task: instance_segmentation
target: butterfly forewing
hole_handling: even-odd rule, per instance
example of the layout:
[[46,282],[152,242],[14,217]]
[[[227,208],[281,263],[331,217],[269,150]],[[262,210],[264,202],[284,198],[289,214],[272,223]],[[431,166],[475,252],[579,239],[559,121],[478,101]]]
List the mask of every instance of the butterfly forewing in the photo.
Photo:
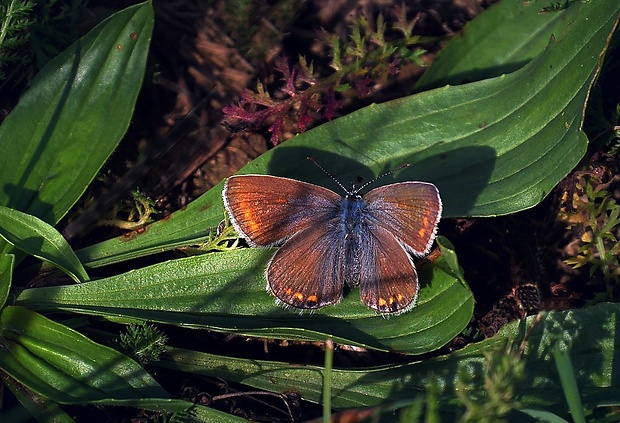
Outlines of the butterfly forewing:
[[331,218],[341,197],[332,191],[322,187],[296,180],[266,175],[239,175],[228,178],[222,194],[225,206],[236,230],[253,245],[265,246],[276,244],[311,225],[320,224]]
[[380,225],[371,230],[367,237],[366,245],[362,251],[361,258],[367,265],[361,268],[360,281],[360,295],[362,302],[371,308],[383,314],[393,313],[398,314],[408,311],[415,305],[419,289],[417,274],[411,258],[403,246],[398,242],[395,237]]
[[435,237],[437,226],[441,216],[442,206],[440,197],[437,189],[433,184],[422,182],[401,182],[373,189],[364,196],[367,206],[367,211],[375,224],[382,227],[407,246],[408,250],[419,256],[428,253]]
[[342,250],[342,242],[335,238],[329,222],[322,222],[303,231],[299,232],[289,239],[285,243],[274,256],[267,270],[267,289],[285,304],[302,309],[313,309],[337,303],[341,300],[345,281],[346,267]]

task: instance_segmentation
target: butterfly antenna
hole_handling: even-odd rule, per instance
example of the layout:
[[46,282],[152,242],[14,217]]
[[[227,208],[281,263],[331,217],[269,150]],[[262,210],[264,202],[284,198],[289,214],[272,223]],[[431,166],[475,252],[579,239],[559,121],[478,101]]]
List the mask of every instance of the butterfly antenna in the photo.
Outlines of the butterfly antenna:
[[358,188],[354,191],[358,192],[360,191],[367,186],[375,182],[379,179],[389,175],[399,170],[411,166],[408,162],[397,167],[385,172],[363,184]]
[[315,160],[311,157],[309,156],[306,158],[310,161],[320,169],[326,174],[339,186],[344,190],[342,191],[348,192],[348,191],[341,182],[330,173],[324,168]]
[[309,156],[306,158],[310,161],[325,173],[335,182],[347,193],[357,193],[367,186],[373,183],[379,179],[389,175],[399,170],[411,165],[407,163],[401,165],[386,172],[370,180],[358,187],[354,184],[353,188],[351,192],[345,188],[343,184],[324,168],[317,162],[311,157]]

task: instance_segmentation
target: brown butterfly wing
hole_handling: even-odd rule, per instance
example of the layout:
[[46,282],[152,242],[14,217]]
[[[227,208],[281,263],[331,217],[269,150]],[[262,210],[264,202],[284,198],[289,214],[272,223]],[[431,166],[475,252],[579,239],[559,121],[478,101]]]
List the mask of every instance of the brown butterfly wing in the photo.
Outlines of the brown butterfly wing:
[[433,184],[422,182],[401,182],[376,188],[372,190],[363,197],[367,204],[367,211],[376,225],[385,229],[404,244],[408,250],[416,255],[420,256],[428,253],[434,240],[438,223],[441,217],[442,205],[438,190]]
[[236,230],[252,245],[266,246],[277,244],[289,237],[315,224],[324,222],[332,217],[337,210],[338,204],[342,199],[339,195],[328,189],[304,182],[286,178],[264,175],[238,175],[229,177],[222,193],[225,207]]
[[371,229],[369,233],[364,235],[364,246],[360,251],[360,260],[364,265],[360,267],[360,297],[364,304],[382,314],[401,314],[411,309],[415,304],[419,290],[418,278],[413,261],[403,245],[387,230],[381,226],[376,226]]
[[347,269],[343,253],[344,243],[333,229],[334,220],[322,222],[312,226],[296,234],[285,242],[283,246],[276,252],[269,265],[266,273],[267,283],[267,290],[277,297],[282,303],[293,307],[305,309],[314,309],[340,302],[345,281]]

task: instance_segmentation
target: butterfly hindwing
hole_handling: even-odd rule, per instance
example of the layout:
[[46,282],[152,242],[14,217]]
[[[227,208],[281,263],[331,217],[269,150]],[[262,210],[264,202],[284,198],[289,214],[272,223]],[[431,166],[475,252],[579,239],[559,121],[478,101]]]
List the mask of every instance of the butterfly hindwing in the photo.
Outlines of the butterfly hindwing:
[[435,237],[437,226],[441,216],[442,204],[437,188],[433,184],[422,182],[401,182],[376,188],[367,193],[364,197],[367,205],[367,211],[374,222],[391,233],[406,246],[408,250],[418,256],[428,253]]
[[314,309],[337,303],[341,300],[346,276],[346,265],[342,248],[342,242],[336,238],[326,221],[320,224],[312,226],[296,234],[285,242],[283,246],[276,252],[267,269],[267,289],[283,303],[289,306],[306,309]]
[[370,227],[369,233],[364,235],[365,246],[361,251],[360,258],[365,264],[360,270],[360,295],[362,302],[379,313],[386,314],[401,314],[411,309],[415,304],[419,289],[418,278],[413,261],[404,247],[390,232],[381,226]]

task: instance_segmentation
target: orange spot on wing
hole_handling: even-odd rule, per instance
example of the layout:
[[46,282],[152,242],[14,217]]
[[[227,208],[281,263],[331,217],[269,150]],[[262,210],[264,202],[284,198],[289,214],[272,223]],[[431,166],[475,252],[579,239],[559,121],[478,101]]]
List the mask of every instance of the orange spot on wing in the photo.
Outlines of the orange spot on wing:
[[429,222],[429,220],[427,216],[424,216],[422,220],[423,227],[418,230],[418,236],[421,238],[425,238],[428,232]]
[[254,211],[254,203],[247,201],[241,201],[233,206],[233,212],[242,229],[248,234],[252,234],[259,230],[261,225]]
[[253,233],[259,230],[261,226],[259,221],[255,219],[252,212],[250,211],[246,211],[243,215],[243,221],[247,226],[247,232],[252,233]]

